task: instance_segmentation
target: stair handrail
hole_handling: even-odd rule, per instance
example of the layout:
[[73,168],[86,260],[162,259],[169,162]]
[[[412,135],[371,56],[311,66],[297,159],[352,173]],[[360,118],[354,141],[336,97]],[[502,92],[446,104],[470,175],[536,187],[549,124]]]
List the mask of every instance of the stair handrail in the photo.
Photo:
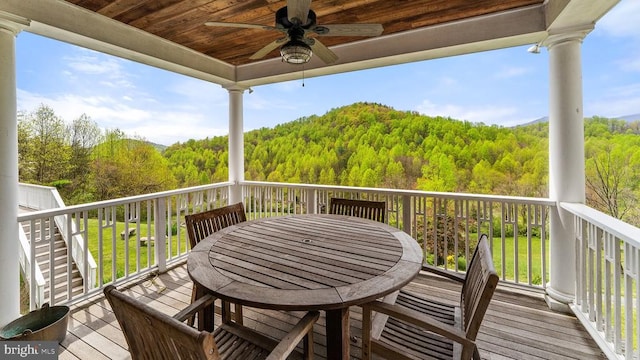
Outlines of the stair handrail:
[[[30,293],[32,292],[31,285],[32,276],[31,275],[31,257],[28,255],[31,254],[31,247],[23,228],[19,226],[19,240],[20,244],[19,251],[19,260],[25,281],[29,284]],[[34,260],[35,264],[35,294],[31,294],[30,298],[34,300],[30,302],[30,309],[40,308],[44,304],[45,280],[41,270],[36,260]]]
[[[71,237],[71,254],[81,275],[86,283],[89,289],[96,287],[97,271],[97,265],[91,253],[87,250],[87,270],[84,266],[85,262],[84,255],[84,240],[81,234],[78,233],[75,225],[72,221],[70,232],[67,228],[67,215],[58,215],[53,218],[65,243],[69,249],[69,234]],[[20,206],[30,209],[37,210],[43,210],[66,207],[56,188],[39,185],[20,183],[18,200]]]

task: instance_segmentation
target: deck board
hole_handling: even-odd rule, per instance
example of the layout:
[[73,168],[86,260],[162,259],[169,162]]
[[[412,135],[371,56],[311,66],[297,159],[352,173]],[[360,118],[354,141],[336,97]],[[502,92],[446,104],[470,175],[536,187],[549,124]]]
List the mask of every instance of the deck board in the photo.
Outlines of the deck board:
[[[524,359],[607,359],[574,316],[550,312],[540,293],[507,286],[501,284],[495,293],[478,336],[478,346],[483,359],[497,360]],[[85,302],[73,306],[67,336],[61,345],[60,359],[98,360],[103,359],[129,359],[126,342],[105,298],[98,296]],[[156,277],[149,277],[119,287],[127,287],[127,293],[138,298],[162,312],[172,315],[188,305],[191,295],[191,283],[184,264]],[[295,323],[302,316],[302,312],[287,312],[263,311],[245,307],[244,312],[245,325],[277,338],[282,337]],[[406,288],[424,295],[436,295],[440,301],[456,302],[459,292],[458,285],[438,277],[422,274]],[[351,359],[359,359],[361,348],[361,312],[359,307],[352,307],[350,322],[351,328]],[[317,359],[326,359],[326,337],[325,320],[323,315],[314,328],[315,353]]]

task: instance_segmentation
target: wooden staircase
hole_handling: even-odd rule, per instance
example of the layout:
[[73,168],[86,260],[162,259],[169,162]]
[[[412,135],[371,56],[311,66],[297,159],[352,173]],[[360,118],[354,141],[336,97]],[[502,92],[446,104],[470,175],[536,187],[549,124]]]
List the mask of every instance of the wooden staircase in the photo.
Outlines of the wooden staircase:
[[[41,226],[36,226],[36,261],[42,273],[46,283],[44,291],[44,301],[48,302],[52,305],[64,302],[69,299],[69,286],[72,295],[78,295],[83,293],[83,278],[72,258],[68,254],[68,250],[65,242],[56,225],[54,227],[54,234],[50,234],[48,220],[44,226],[44,237],[41,230]],[[31,237],[31,233],[30,224],[23,224],[23,229],[29,240]],[[51,263],[51,249],[50,244],[53,240],[53,266]],[[67,264],[68,260],[71,260],[71,264],[70,281]],[[53,302],[51,299],[51,290],[53,287]],[[51,270],[53,267],[53,279],[51,279]]]

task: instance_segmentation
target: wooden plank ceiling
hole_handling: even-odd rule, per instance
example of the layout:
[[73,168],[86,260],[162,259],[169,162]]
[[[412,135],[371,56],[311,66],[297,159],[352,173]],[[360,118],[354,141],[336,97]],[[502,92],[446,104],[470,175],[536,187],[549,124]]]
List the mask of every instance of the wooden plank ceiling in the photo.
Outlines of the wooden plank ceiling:
[[[275,12],[286,5],[286,1],[264,0],[66,0],[71,3],[158,36],[233,65],[242,65],[261,60],[250,60],[250,56],[267,44],[282,37],[282,33],[275,31],[226,27],[208,27],[203,24],[208,21],[231,22],[275,26]],[[310,8],[316,12],[318,25],[371,23],[382,24],[384,28],[383,35],[395,34],[420,28],[528,6],[542,4],[543,0],[362,0],[313,0]],[[322,43],[329,47],[361,40],[363,37],[322,37]],[[263,59],[280,57],[277,49]]]

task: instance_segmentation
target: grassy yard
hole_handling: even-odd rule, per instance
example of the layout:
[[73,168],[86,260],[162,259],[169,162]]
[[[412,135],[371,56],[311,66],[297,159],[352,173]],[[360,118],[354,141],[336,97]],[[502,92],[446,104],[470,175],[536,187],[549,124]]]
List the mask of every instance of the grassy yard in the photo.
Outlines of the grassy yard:
[[[139,247],[140,255],[139,262],[136,261],[138,248],[135,235],[122,240],[121,233],[125,228],[124,223],[118,222],[115,227],[114,235],[111,226],[102,230],[102,248],[103,282],[110,282],[115,273],[116,277],[124,276],[127,257],[129,272],[134,272],[138,269],[150,266],[155,263],[155,256],[154,243],[148,241]],[[516,245],[512,237],[504,240],[505,263],[505,278],[509,280],[515,280],[516,249],[517,244],[518,275],[520,282],[527,282],[529,246],[526,237],[519,237]],[[535,285],[541,285],[542,279],[542,260],[541,241],[539,237],[531,237],[531,282]],[[99,263],[99,251],[98,220],[90,219],[88,224],[89,248],[97,263]],[[181,252],[187,251],[188,247],[187,231],[184,227],[176,228],[171,238],[171,250],[173,254],[178,254],[178,240],[179,238]],[[493,241],[493,260],[498,273],[502,278],[502,253],[503,243],[501,237],[495,237]],[[153,223],[148,227],[145,223],[138,228],[133,224],[129,224],[129,229],[134,228],[141,238],[148,238],[154,227]],[[548,264],[549,251],[547,242],[545,252]],[[115,251],[115,270],[113,263],[113,255]],[[472,233],[471,238],[476,238]]]
[[[528,259],[529,257],[529,245],[526,237],[518,237],[518,242],[516,243],[513,238],[506,238],[504,242],[505,264],[505,278],[509,280],[514,280],[516,271],[515,265],[516,263],[515,259],[517,258],[519,282],[527,282],[527,275],[530,271],[532,277],[531,282],[535,285],[542,285],[542,254],[541,239],[538,237],[532,237],[530,246],[531,250],[531,269],[529,269]],[[502,259],[503,243],[501,237],[493,238],[493,256],[494,264],[498,273],[502,277]],[[547,240],[545,251],[547,268],[546,279],[548,279],[549,249],[549,244]]]
[[[148,241],[138,244],[136,235],[122,237],[121,233],[125,230],[125,225],[122,221],[115,224],[115,235],[112,227],[102,228],[102,247],[100,243],[98,220],[88,219],[88,239],[89,249],[97,264],[103,263],[103,283],[110,282],[115,274],[116,278],[124,276],[128,264],[129,273],[151,266],[155,263],[155,245],[153,241]],[[188,248],[187,232],[185,228],[177,228],[175,233],[171,234],[171,240],[167,236],[167,241],[171,243],[171,254],[178,254],[178,239],[181,252],[185,252]],[[129,224],[129,229],[135,228],[135,232],[142,238],[154,237],[153,233],[154,225],[152,222],[149,226],[141,224],[138,229],[135,224]],[[102,248],[102,254],[100,259],[100,248]],[[169,253],[169,245],[167,245],[167,253]],[[115,268],[114,265],[114,252],[115,254]],[[139,252],[139,261],[137,261]]]
[[[515,280],[515,274],[517,269],[519,283],[528,283],[528,274],[531,273],[531,283],[534,285],[542,285],[542,257],[541,238],[532,236],[530,246],[527,242],[527,238],[520,236],[516,242],[513,237],[506,237],[504,243],[504,278],[511,281]],[[503,240],[499,237],[492,238],[493,263],[499,276],[503,279]],[[457,266],[459,270],[466,270],[467,259],[461,257],[457,259]],[[454,256],[450,254],[447,259],[447,267],[451,269],[456,266]],[[549,245],[547,241],[545,253],[548,268],[549,255]],[[433,265],[433,254],[427,255],[427,262]],[[528,261],[529,255],[529,247],[531,250],[531,270]],[[476,239],[478,234],[470,234],[470,239]],[[475,243],[471,243],[471,252],[475,248]],[[547,267],[546,278],[548,280],[548,269]],[[516,258],[518,267],[516,268]]]

